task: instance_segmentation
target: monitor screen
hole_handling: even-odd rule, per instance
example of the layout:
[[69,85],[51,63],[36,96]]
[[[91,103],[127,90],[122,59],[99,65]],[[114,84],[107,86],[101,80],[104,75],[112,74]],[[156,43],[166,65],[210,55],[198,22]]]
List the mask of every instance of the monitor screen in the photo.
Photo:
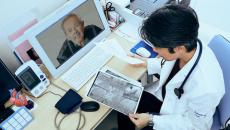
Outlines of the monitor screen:
[[21,87],[18,81],[15,77],[6,66],[0,58],[0,106],[4,106],[4,104],[8,101],[10,97],[10,93],[9,90],[12,89],[20,90],[21,88]]
[[27,33],[29,36],[29,40],[35,50],[54,78],[58,77],[61,74],[67,70],[83,56],[95,46],[95,42],[100,40],[110,33],[110,31],[103,13],[103,10],[98,0],[74,0],[66,2],[66,4],[58,9],[42,21],[38,23],[35,27],[31,28]]

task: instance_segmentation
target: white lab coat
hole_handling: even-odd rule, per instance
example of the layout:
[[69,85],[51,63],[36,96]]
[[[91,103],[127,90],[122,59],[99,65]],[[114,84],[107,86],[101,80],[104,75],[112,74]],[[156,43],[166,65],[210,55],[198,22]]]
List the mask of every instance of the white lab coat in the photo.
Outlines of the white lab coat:
[[[160,111],[160,115],[154,115],[153,118],[154,126],[153,128],[157,130],[207,130],[211,128],[213,117],[212,119],[216,107],[219,103],[225,92],[224,82],[223,78],[222,71],[216,58],[212,51],[208,47],[203,45],[203,50],[202,55],[199,62],[191,74],[184,86],[184,93],[179,100],[174,92],[174,88],[179,88],[197,58],[199,50],[199,44],[197,50],[194,55],[192,59],[169,81],[166,87],[166,94]],[[155,58],[148,60],[147,70],[149,74],[160,73],[160,78],[159,82],[150,87],[145,90],[155,95],[158,99],[162,100],[162,86],[168,77],[174,65],[175,61],[166,61],[161,69],[160,62],[162,60]]]

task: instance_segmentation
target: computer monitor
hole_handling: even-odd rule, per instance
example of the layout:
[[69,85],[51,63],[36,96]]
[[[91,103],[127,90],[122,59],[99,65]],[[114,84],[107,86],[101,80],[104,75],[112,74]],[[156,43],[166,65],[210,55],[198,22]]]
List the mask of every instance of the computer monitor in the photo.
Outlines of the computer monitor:
[[104,14],[102,6],[100,4],[99,0],[70,0],[64,5],[26,32],[26,36],[27,35],[31,44],[47,68],[51,74],[53,78],[57,78],[64,72],[65,72],[83,56],[92,49],[95,45],[95,43],[106,37],[110,32],[110,30]]
[[17,91],[21,89],[21,86],[18,80],[16,79],[15,75],[12,74],[5,64],[4,64],[2,60],[0,58],[0,111],[2,112],[5,108],[4,109],[4,104],[8,101],[10,97],[10,93],[9,90],[12,89],[16,89]]

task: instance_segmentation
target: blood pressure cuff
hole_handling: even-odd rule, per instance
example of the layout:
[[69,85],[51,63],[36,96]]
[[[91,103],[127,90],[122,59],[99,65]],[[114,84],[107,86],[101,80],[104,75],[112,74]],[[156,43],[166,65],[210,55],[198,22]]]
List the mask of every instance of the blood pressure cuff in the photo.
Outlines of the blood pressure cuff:
[[69,89],[66,93],[55,105],[55,106],[60,112],[64,114],[68,114],[75,111],[78,107],[79,109],[79,107],[82,102],[82,97],[77,93],[73,90],[71,89]]

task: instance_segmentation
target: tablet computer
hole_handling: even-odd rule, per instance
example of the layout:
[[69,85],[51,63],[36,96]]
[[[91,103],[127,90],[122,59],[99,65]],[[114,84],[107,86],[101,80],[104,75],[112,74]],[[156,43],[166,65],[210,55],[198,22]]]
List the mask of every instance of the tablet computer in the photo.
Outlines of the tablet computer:
[[126,78],[121,75],[116,73],[110,70],[106,72],[100,71],[98,72],[94,81],[89,90],[87,94],[87,96],[107,106],[111,107],[111,108],[120,112],[126,115],[132,113],[132,114],[136,113],[137,108],[143,91],[143,88],[139,82],[131,82],[129,78]]

